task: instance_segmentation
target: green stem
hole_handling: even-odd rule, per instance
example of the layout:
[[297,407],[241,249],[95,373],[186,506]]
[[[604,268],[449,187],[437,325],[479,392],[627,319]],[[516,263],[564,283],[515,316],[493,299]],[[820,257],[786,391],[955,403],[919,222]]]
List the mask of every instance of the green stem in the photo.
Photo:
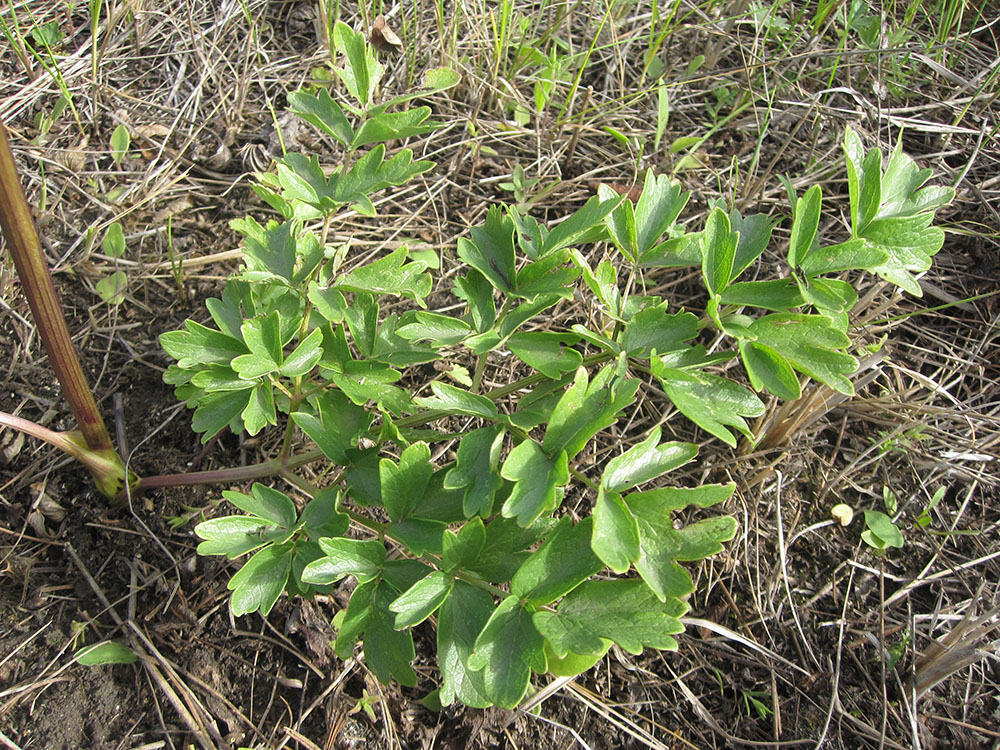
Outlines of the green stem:
[[478,356],[473,378],[471,388],[471,392],[478,393],[484,374],[488,355],[485,353]]

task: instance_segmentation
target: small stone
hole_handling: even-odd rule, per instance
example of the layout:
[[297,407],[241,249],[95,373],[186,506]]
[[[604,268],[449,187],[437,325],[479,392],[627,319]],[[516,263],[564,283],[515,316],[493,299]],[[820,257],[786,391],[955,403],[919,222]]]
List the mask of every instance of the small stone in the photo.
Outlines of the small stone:
[[841,525],[845,527],[849,525],[853,519],[854,513],[853,509],[848,505],[843,503],[834,506],[831,510],[831,517]]

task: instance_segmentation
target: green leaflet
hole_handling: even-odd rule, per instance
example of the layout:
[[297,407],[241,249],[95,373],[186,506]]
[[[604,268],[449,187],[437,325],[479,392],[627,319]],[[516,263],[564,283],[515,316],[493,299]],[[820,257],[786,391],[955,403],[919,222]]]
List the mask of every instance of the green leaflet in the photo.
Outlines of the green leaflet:
[[698,448],[693,443],[671,442],[660,444],[661,429],[657,425],[646,439],[608,462],[602,475],[601,486],[612,492],[621,492],[636,485],[656,478],[692,460],[697,454]]
[[[771,314],[755,320],[749,329],[755,340],[755,345],[766,347],[786,361],[794,368],[842,393],[853,395],[853,385],[846,375],[853,373],[857,368],[857,360],[841,350],[849,345],[850,341],[846,334],[833,326],[826,316],[790,314]],[[755,373],[748,367],[753,383]]]
[[232,593],[230,600],[230,610],[235,617],[257,611],[266,616],[284,590],[291,569],[292,553],[290,545],[271,545],[262,549],[250,558],[244,565],[230,580],[227,587]]
[[534,440],[528,439],[518,444],[509,454],[501,469],[501,476],[516,483],[502,509],[503,516],[510,518],[516,517],[522,527],[530,526],[540,516],[553,510],[562,499],[562,487],[569,482],[568,458],[565,450],[559,451],[553,459]]
[[350,171],[340,177],[333,192],[333,198],[336,203],[352,203],[354,208],[364,215],[375,216],[375,209],[368,195],[386,187],[403,184],[416,176],[432,169],[434,165],[429,161],[413,161],[413,151],[404,148],[386,161],[385,156],[386,150],[384,144],[378,144],[355,162]]
[[462,437],[459,445],[455,464],[447,473],[444,479],[444,487],[448,489],[464,489],[463,500],[463,511],[465,516],[470,518],[477,515],[487,516],[492,508],[495,494],[502,484],[502,478],[497,470],[503,442],[504,430],[499,426],[476,429]]
[[679,182],[672,181],[667,175],[654,175],[651,168],[646,174],[642,192],[636,205],[634,219],[636,227],[636,252],[632,260],[636,261],[643,258],[654,248],[661,238],[674,223],[690,197],[690,192],[684,191]]
[[288,98],[290,109],[303,119],[336,139],[342,146],[347,147],[351,144],[354,138],[354,131],[342,108],[331,97],[327,89],[320,89],[318,94],[314,95],[302,90],[289,93]]
[[442,565],[444,570],[449,572],[458,568],[463,568],[473,565],[484,548],[486,540],[486,533],[482,518],[476,517],[464,525],[457,533],[450,531],[445,531],[443,541]]
[[453,577],[442,571],[437,571],[430,574],[416,583],[391,603],[389,609],[396,614],[394,625],[395,629],[399,630],[421,623],[437,610],[450,594],[455,581]]
[[551,646],[556,656],[564,656],[568,653],[589,654],[601,651],[605,639],[613,640],[629,653],[638,654],[646,647],[670,650],[677,649],[677,641],[671,636],[684,630],[679,618],[689,609],[685,603],[673,597],[661,602],[643,582],[634,580],[588,581],[569,594],[559,605],[556,612],[542,611],[532,615],[533,623]]
[[668,305],[665,303],[644,309],[634,315],[625,325],[621,338],[621,345],[630,357],[648,357],[653,350],[661,354],[686,348],[685,342],[697,337],[697,316],[691,313],[685,312],[670,314],[666,312]]
[[516,280],[514,240],[514,223],[504,215],[499,207],[494,206],[489,209],[485,223],[482,227],[473,227],[470,231],[471,239],[459,238],[457,249],[459,258],[482,274],[495,289],[507,293],[513,292]]
[[658,356],[650,360],[651,370],[675,406],[698,426],[732,446],[737,444],[732,428],[750,438],[752,434],[744,418],[758,416],[764,413],[764,404],[749,390],[733,382],[717,376],[697,371],[693,372],[665,366]]
[[616,365],[606,367],[590,382],[587,370],[580,367],[573,383],[560,400],[552,414],[544,437],[543,448],[548,455],[555,455],[564,450],[569,458],[575,457],[593,436],[615,422],[618,413],[632,401],[640,383],[634,379],[619,379]]
[[887,547],[901,548],[904,544],[904,539],[901,533],[890,517],[879,510],[864,510],[866,529],[861,535],[863,540],[870,546],[878,550],[883,550]]
[[247,353],[248,349],[241,339],[208,328],[191,320],[186,320],[184,331],[172,331],[161,334],[159,341],[164,350],[177,361],[179,367],[189,369],[206,364],[229,365],[234,358]]
[[620,494],[606,491],[603,485],[599,490],[593,516],[594,520],[591,547],[600,560],[618,574],[626,573],[639,555],[639,528],[636,520],[623,501]]
[[[339,491],[331,488],[320,491],[308,502],[299,519],[311,540],[316,541],[323,537],[337,537],[343,535],[348,529],[350,520],[348,516],[338,511]],[[318,553],[322,548],[317,548]]]
[[457,318],[425,311],[416,311],[413,321],[399,327],[396,332],[401,337],[409,341],[420,342],[428,342],[436,348],[453,346],[459,343],[472,334],[472,330],[466,322]]
[[373,415],[355,404],[341,391],[332,389],[324,392],[316,398],[317,416],[301,411],[294,412],[291,417],[297,426],[310,437],[329,459],[339,465],[344,466],[350,463],[345,452],[356,444],[359,437],[367,432],[373,420]]
[[710,213],[699,242],[702,255],[702,268],[705,285],[711,295],[720,294],[733,278],[735,258],[739,237],[738,232],[732,231],[729,217],[720,209],[716,208]]
[[636,263],[637,253],[637,237],[634,204],[629,200],[624,200],[605,220],[606,226],[613,242],[620,252],[632,262]]
[[344,538],[320,538],[319,544],[325,556],[307,565],[302,575],[302,580],[307,583],[323,585],[334,583],[349,575],[355,576],[360,584],[373,580],[379,576],[385,561],[386,551],[382,543],[372,540],[363,541]]
[[532,621],[532,611],[521,604],[515,596],[509,596],[498,605],[475,642],[473,651],[467,660],[467,667],[474,671],[482,671],[486,695],[494,704],[506,708],[513,708],[519,703],[526,693],[532,670],[539,673],[546,672],[546,660],[543,648],[544,641]]
[[764,214],[755,214],[743,217],[738,210],[732,209],[729,214],[730,227],[732,231],[737,232],[739,236],[733,262],[732,279],[736,278],[760,257],[769,244],[776,222]]
[[571,347],[580,341],[578,336],[553,332],[530,332],[528,333],[516,333],[508,339],[507,346],[519,359],[548,377],[557,379],[567,372],[576,371],[582,362],[582,355]]
[[426,271],[427,267],[425,261],[412,261],[406,264],[407,252],[405,246],[399,248],[386,257],[357,269],[339,279],[336,285],[341,291],[367,292],[377,295],[387,294],[411,298],[425,308],[423,298],[430,292],[432,285],[432,278]]
[[736,530],[736,520],[727,516],[713,517],[675,530],[671,513],[693,504],[699,507],[709,507],[728,499],[735,489],[735,484],[725,485],[706,485],[696,488],[671,488],[631,494],[623,498],[624,504],[637,522],[639,535],[639,557],[635,561],[635,567],[646,583],[662,602],[669,597],[682,597],[694,589],[689,576],[676,561],[694,561],[715,554],[722,549],[721,543],[732,538]]
[[430,132],[440,127],[441,123],[426,120],[431,114],[431,108],[424,106],[400,112],[392,113],[382,112],[366,119],[356,134],[351,144],[353,148],[371,144],[405,138]]
[[73,657],[76,662],[85,666],[96,666],[110,664],[123,664],[134,663],[139,660],[138,655],[129,647],[123,644],[112,641],[104,641],[99,643],[80,648],[74,653]]
[[512,578],[510,589],[511,595],[534,607],[546,605],[565,595],[581,583],[602,569],[603,563],[591,552],[590,541],[594,519],[588,516],[575,525],[564,519],[545,543],[529,557]]
[[440,381],[433,381],[430,385],[434,397],[419,397],[414,399],[414,403],[425,408],[438,410],[451,414],[463,414],[491,420],[497,419],[498,413],[495,405],[488,398]]
[[580,274],[579,268],[567,266],[571,254],[566,249],[548,254],[539,260],[527,265],[517,272],[515,289],[510,293],[514,296],[530,300],[545,295],[551,295],[571,300],[574,293],[573,283]]
[[335,649],[339,658],[345,659],[350,656],[357,641],[363,638],[363,649],[367,665],[382,683],[388,683],[393,678],[403,685],[416,686],[416,674],[410,665],[415,655],[412,636],[409,631],[397,631],[394,627],[394,615],[389,608],[400,592],[387,581],[379,577],[360,584],[352,594],[350,603],[335,644]]
[[474,561],[465,566],[467,570],[490,582],[500,583],[509,581],[527,558],[532,554],[527,549],[544,537],[558,524],[553,518],[540,518],[527,528],[520,526],[516,519],[497,516],[485,526],[486,541],[483,547]]
[[[256,224],[256,231],[250,231],[251,224],[237,225],[244,234],[243,247],[248,269],[263,274],[263,278],[274,277],[290,281],[293,277],[297,248],[296,237],[300,228],[297,222],[289,221],[279,224],[271,221],[263,228]],[[307,195],[312,190],[307,184],[301,191]]]
[[752,341],[740,341],[739,348],[742,360],[753,385],[757,390],[766,389],[780,398],[793,401],[801,396],[801,390],[798,379],[788,361],[771,347]]
[[277,424],[277,418],[272,389],[270,383],[261,383],[252,389],[246,408],[241,412],[243,427],[248,434],[255,435],[268,424]]
[[614,266],[607,260],[601,261],[596,270],[591,269],[585,257],[575,250],[570,259],[580,268],[583,279],[590,290],[605,307],[605,311],[612,319],[621,320],[623,315],[621,294],[617,285],[617,276]]
[[794,215],[788,252],[788,263],[791,268],[797,268],[809,254],[813,247],[817,232],[821,209],[822,197],[820,185],[811,186],[802,198],[797,199],[794,209]]
[[394,521],[399,521],[410,513],[422,498],[430,480],[433,470],[430,461],[430,451],[426,443],[419,442],[407,447],[401,455],[398,463],[386,457],[379,462],[379,473],[381,485],[381,500],[390,518]]
[[[789,279],[762,281],[738,282],[729,285],[721,295],[721,302],[728,305],[751,306],[781,312],[786,312],[796,307],[804,305],[806,301],[794,280]],[[818,254],[814,253],[809,259]]]
[[477,638],[494,612],[493,598],[483,590],[471,584],[457,580],[450,595],[439,610],[437,638],[438,662],[442,674],[441,701],[442,705],[450,705],[456,698],[466,705],[476,708],[484,708],[493,704],[486,690],[484,671],[471,670],[467,665]]
[[243,425],[241,415],[247,407],[251,394],[247,391],[211,393],[197,400],[196,409],[192,418],[192,430],[203,434],[200,442],[205,443],[228,426],[233,426],[233,431],[237,433],[243,430]]
[[584,241],[593,241],[594,230],[619,203],[621,199],[617,197],[605,200],[597,196],[592,196],[580,209],[551,229],[545,237],[536,257],[543,257],[549,254]]
[[278,371],[283,361],[279,314],[273,311],[268,315],[251,319],[244,322],[241,330],[243,338],[249,349],[249,353],[235,357],[231,363],[233,368],[241,378],[249,380],[261,377]]
[[198,555],[209,555],[224,554],[230,559],[234,559],[267,544],[269,540],[263,536],[263,532],[270,526],[269,522],[257,517],[239,516],[229,516],[210,519],[195,526],[195,532],[203,541],[197,546]]
[[222,491],[223,497],[244,512],[261,518],[275,525],[290,528],[296,523],[296,511],[294,503],[287,495],[260,483],[254,483],[251,488],[251,495],[233,491]]

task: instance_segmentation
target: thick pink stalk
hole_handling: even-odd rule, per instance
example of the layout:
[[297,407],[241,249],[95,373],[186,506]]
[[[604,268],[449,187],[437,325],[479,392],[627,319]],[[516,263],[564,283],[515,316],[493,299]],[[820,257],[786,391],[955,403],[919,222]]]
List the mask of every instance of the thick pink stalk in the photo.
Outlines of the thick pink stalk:
[[[14,262],[18,276],[31,310],[34,321],[54,372],[61,386],[87,448],[100,456],[103,461],[114,461],[115,452],[111,440],[75,351],[56,291],[47,267],[31,212],[22,189],[4,125],[0,122],[0,226]],[[117,462],[117,476],[114,482],[106,470],[103,476],[95,475],[99,488],[107,495],[117,481],[118,487],[108,496],[114,496],[124,477],[124,469],[119,458]]]

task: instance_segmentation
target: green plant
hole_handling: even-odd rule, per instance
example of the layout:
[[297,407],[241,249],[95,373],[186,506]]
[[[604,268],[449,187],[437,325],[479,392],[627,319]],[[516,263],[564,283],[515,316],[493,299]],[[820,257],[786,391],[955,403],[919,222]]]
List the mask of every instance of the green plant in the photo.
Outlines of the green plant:
[[903,546],[904,542],[903,536],[893,520],[898,510],[898,501],[893,491],[887,486],[883,486],[883,503],[886,512],[875,510],[864,510],[866,528],[861,534],[862,540],[869,546],[879,552],[883,552],[890,547],[898,548]]
[[[810,378],[848,394],[856,365],[848,324],[859,269],[872,272],[912,292],[944,237],[931,223],[934,209],[951,199],[950,188],[923,187],[929,176],[896,148],[883,172],[881,151],[865,151],[853,130],[845,134],[852,237],[835,245],[820,242],[821,188],[794,195],[786,277],[739,281],[758,270],[776,221],[715,206],[699,232],[678,223],[689,194],[667,176],[647,173],[637,202],[606,187],[558,224],[546,225],[516,207],[494,206],[457,246],[450,287],[435,287],[436,254],[401,247],[359,263],[348,246],[328,244],[329,230],[343,208],[374,216],[376,192],[399,186],[434,167],[404,147],[389,155],[388,143],[431,131],[430,107],[409,104],[458,82],[448,69],[428,72],[423,90],[379,103],[381,66],[362,36],[338,21],[331,40],[346,62],[335,71],[353,101],[340,103],[324,88],[289,94],[291,109],[343,148],[343,162],[330,172],[315,157],[290,152],[254,188],[281,220],[238,219],[232,226],[242,235],[245,265],[208,304],[209,324],[192,320],[159,340],[172,359],[164,378],[194,411],[192,425],[205,443],[226,428],[255,435],[276,426],[273,458],[249,467],[138,479],[128,490],[209,482],[244,483],[243,490],[221,493],[241,513],[198,523],[199,553],[249,558],[229,581],[232,614],[268,613],[283,594],[313,596],[350,577],[357,581],[347,609],[337,614],[335,651],[346,658],[361,641],[367,664],[378,678],[415,686],[413,628],[435,619],[441,704],[516,706],[529,691],[532,674],[574,675],[594,665],[614,643],[630,652],[675,648],[694,582],[682,564],[714,555],[737,532],[734,518],[709,512],[733,496],[735,483],[664,487],[663,476],[697,457],[694,443],[665,440],[657,424],[639,442],[609,457],[590,448],[639,397],[663,398],[701,429],[735,448],[738,436],[756,440],[747,420],[765,413],[759,390],[792,400]],[[664,268],[697,267],[708,297],[703,311],[680,310],[647,291]],[[594,324],[555,329],[548,311],[580,294],[595,307]],[[296,497],[254,480],[276,476],[290,484]],[[589,259],[579,249],[603,241],[606,257]],[[752,390],[732,368],[720,366],[742,360]],[[309,480],[297,469],[321,461]],[[316,447],[299,449],[302,435]]]
[[[755,389],[797,399],[805,377],[851,394],[852,357],[847,317],[858,296],[842,272],[867,269],[919,294],[911,273],[924,271],[944,235],[930,224],[934,208],[950,200],[950,189],[921,187],[928,177],[897,149],[883,173],[879,150],[864,153],[854,132],[846,135],[853,238],[824,246],[818,236],[821,189],[794,196],[787,279],[739,281],[772,240],[773,220],[715,208],[700,232],[687,232],[676,222],[689,196],[669,178],[648,173],[636,204],[607,188],[551,230],[515,207],[490,208],[485,223],[457,242],[459,270],[451,292],[466,304],[463,315],[449,315],[427,309],[434,286],[429,260],[402,247],[377,260],[348,268],[345,248],[329,247],[302,223],[315,220],[325,230],[343,205],[373,214],[371,191],[399,184],[432,166],[403,149],[389,159],[381,142],[357,157],[356,148],[424,129],[428,111],[391,113],[372,101],[379,66],[360,38],[340,23],[334,34],[348,61],[338,72],[358,104],[342,108],[325,91],[291,94],[291,108],[349,150],[344,164],[327,176],[315,158],[289,153],[256,189],[285,219],[262,225],[249,218],[233,223],[244,239],[247,266],[208,306],[215,328],[193,322],[160,340],[177,362],[165,376],[195,411],[193,425],[207,440],[225,427],[254,434],[285,421],[278,457],[267,466],[311,499],[300,512],[291,496],[262,484],[222,495],[245,514],[212,519],[197,525],[201,554],[252,555],[230,581],[232,613],[269,612],[283,592],[312,596],[351,576],[358,581],[334,646],[345,658],[361,640],[368,665],[380,679],[414,685],[412,628],[436,615],[442,703],[514,706],[526,695],[532,673],[575,674],[596,662],[614,642],[630,651],[675,647],[692,579],[679,563],[711,556],[736,532],[733,518],[711,515],[676,529],[676,513],[725,503],[734,484],[635,490],[696,457],[694,444],[662,441],[659,427],[626,451],[599,465],[586,449],[650,383],[657,383],[680,413],[731,446],[739,433],[753,439],[746,418],[762,415],[765,406],[750,389],[717,373],[715,366],[739,356]],[[698,265],[709,297],[704,314],[669,310],[665,299],[636,292],[658,268]],[[554,330],[537,323],[546,310],[575,294],[579,283],[592,294],[605,325]],[[491,352],[506,350],[520,362],[522,378],[483,391]],[[476,363],[467,388],[424,376],[423,364],[443,360]],[[322,456],[336,467],[312,484],[297,475],[293,467]],[[604,238],[611,253],[595,267],[577,248]],[[385,297],[408,298],[414,307],[401,313],[382,309]],[[711,351],[696,341],[704,331],[734,344]],[[318,448],[294,454],[296,427]],[[391,116],[398,127],[371,124]]]
[[[103,301],[115,306],[119,305],[124,301],[127,284],[127,274],[121,270],[117,270],[96,282],[95,289]],[[121,258],[124,254],[126,249],[126,243],[122,225],[117,221],[109,225],[102,242],[102,249],[105,255],[113,259]]]

